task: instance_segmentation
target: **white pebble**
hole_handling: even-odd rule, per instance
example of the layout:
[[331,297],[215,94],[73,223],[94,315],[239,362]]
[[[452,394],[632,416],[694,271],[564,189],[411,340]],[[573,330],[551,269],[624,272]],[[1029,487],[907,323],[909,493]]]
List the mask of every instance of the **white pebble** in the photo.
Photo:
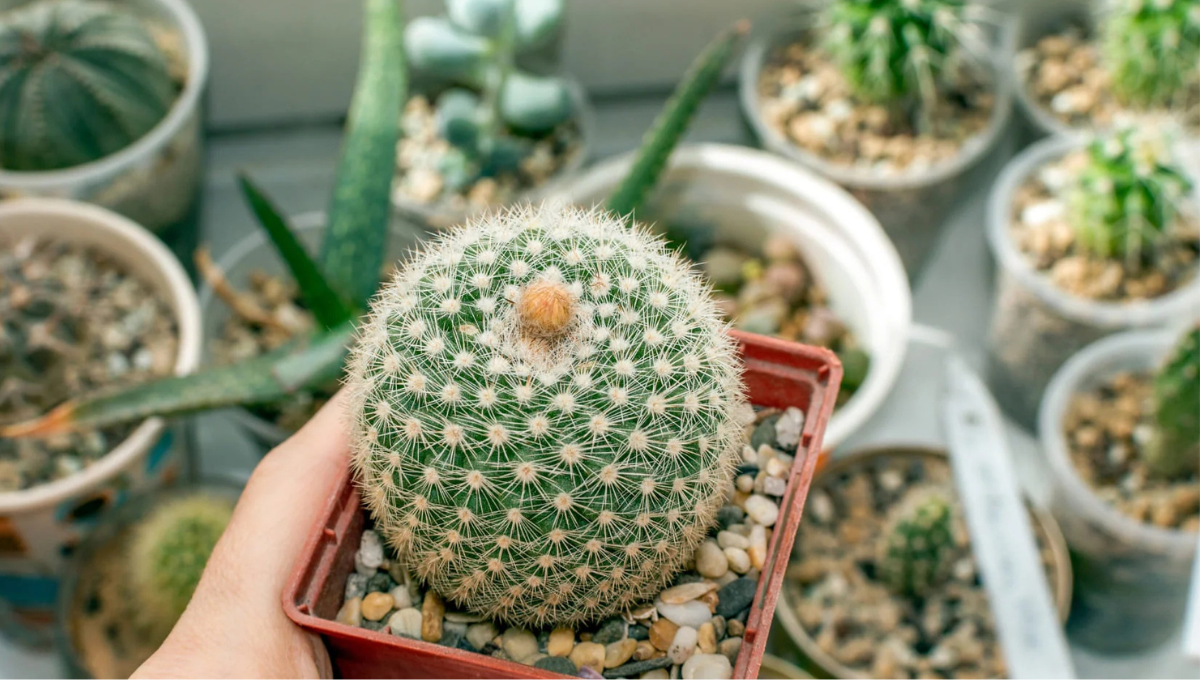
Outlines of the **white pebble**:
[[1065,213],[1065,206],[1061,201],[1055,200],[1046,200],[1029,205],[1022,210],[1020,221],[1029,226],[1038,226],[1059,218]]
[[[783,456],[776,456],[767,462],[765,469],[766,473],[771,477],[781,478],[786,476],[791,460],[786,461],[782,460]],[[789,455],[787,458],[791,458]]]
[[736,489],[744,493],[748,493],[753,490],[755,483],[755,478],[747,474],[738,476],[736,480]]
[[401,610],[393,614],[389,619],[387,624],[393,634],[420,640],[421,636],[422,613],[418,610],[410,607]]
[[403,585],[398,585],[390,590],[389,593],[392,596],[394,603],[393,605],[395,609],[404,609],[412,606],[412,599],[407,587]]
[[745,574],[751,567],[751,561],[749,556],[745,550],[738,548],[730,548],[723,550],[730,569],[736,573],[741,574]]
[[695,628],[684,626],[677,631],[667,653],[672,662],[676,664],[683,664],[694,654],[698,640],[698,633]]
[[743,445],[742,456],[744,462],[750,464],[756,464],[758,459],[757,454],[754,448],[749,445]]
[[736,548],[745,549],[749,547],[750,543],[746,536],[728,530],[718,532],[717,540],[718,544],[722,549],[731,548]]
[[477,649],[481,649],[495,638],[498,633],[496,626],[491,622],[483,622],[470,625],[468,627],[466,635],[467,640]]
[[759,495],[753,495],[745,500],[744,509],[748,516],[756,523],[763,526],[772,526],[778,518],[779,510],[777,504],[766,497]]
[[726,680],[732,677],[732,667],[728,658],[721,654],[696,654],[685,662],[682,669],[682,680],[696,680],[707,679]]
[[703,577],[714,579],[724,576],[728,571],[728,561],[718,544],[710,540],[705,540],[696,551],[695,560],[696,569]]
[[528,631],[516,627],[505,630],[501,637],[501,645],[505,653],[512,659],[519,662],[523,662],[530,657],[538,653],[538,643],[536,637]]
[[770,496],[781,497],[786,493],[786,481],[778,477],[766,477],[763,482],[763,493]]
[[373,570],[377,569],[382,565],[384,558],[384,554],[382,542],[379,534],[371,530],[367,530],[363,532],[358,553],[362,565]]
[[792,449],[798,446],[804,425],[804,413],[796,407],[789,407],[775,423],[776,439],[779,446],[785,449]]
[[668,604],[661,602],[656,602],[656,608],[661,616],[682,627],[690,627],[695,629],[712,618],[712,614],[704,602],[694,600],[680,604]]

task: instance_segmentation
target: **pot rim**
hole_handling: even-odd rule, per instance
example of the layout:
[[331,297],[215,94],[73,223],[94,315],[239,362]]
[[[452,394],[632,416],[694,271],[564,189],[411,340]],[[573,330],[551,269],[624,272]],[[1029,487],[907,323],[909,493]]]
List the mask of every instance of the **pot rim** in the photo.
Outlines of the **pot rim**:
[[964,141],[958,154],[950,159],[925,168],[914,170],[910,168],[894,174],[882,174],[867,170],[835,164],[818,155],[803,149],[764,123],[757,89],[761,71],[771,49],[788,37],[811,25],[808,12],[775,17],[769,30],[757,31],[741,57],[738,67],[738,95],[741,109],[752,130],[765,149],[802,164],[846,187],[878,191],[898,191],[918,189],[943,183],[966,172],[980,161],[996,146],[1007,127],[1012,114],[1013,87],[1005,61],[1010,56],[1015,20],[1009,17],[999,25],[993,47],[994,54],[989,65],[993,78],[994,103],[992,113],[984,130]]
[[198,108],[201,95],[206,86],[209,69],[209,56],[207,40],[202,24],[186,0],[147,0],[148,3],[157,4],[164,10],[187,46],[188,75],[182,90],[166,115],[148,132],[128,146],[116,152],[89,162],[66,168],[44,171],[11,171],[0,168],[0,185],[19,190],[40,191],[67,185],[93,183],[141,161],[156,150],[167,144]]
[[1047,3],[1038,12],[1053,11],[1050,15],[1043,14],[1037,18],[1038,24],[1033,26],[1034,19],[1028,11],[1020,13],[1016,20],[1013,39],[1014,45],[1013,58],[1010,63],[1010,76],[1015,99],[1026,119],[1034,125],[1040,135],[1070,136],[1087,134],[1088,129],[1068,125],[1048,111],[1034,99],[1029,91],[1027,78],[1020,57],[1022,51],[1034,46],[1038,40],[1048,35],[1049,31],[1047,25],[1058,20],[1078,20],[1089,30],[1094,30],[1095,16],[1089,11],[1085,2],[1065,2],[1058,0],[1054,3]]
[[1200,311],[1200,272],[1188,283],[1164,295],[1151,299],[1122,302],[1092,300],[1068,294],[1052,283],[1046,275],[1037,271],[1018,249],[1010,236],[1011,208],[1016,191],[1028,177],[1045,165],[1086,144],[1088,138],[1078,135],[1062,137],[1050,137],[1034,144],[1013,158],[1004,168],[993,187],[987,201],[987,238],[990,250],[1005,272],[1014,276],[1024,288],[1034,293],[1039,300],[1067,318],[1081,323],[1113,329],[1130,326],[1161,324],[1173,319]]
[[[899,376],[907,350],[907,340],[912,324],[912,299],[908,279],[898,254],[875,217],[844,190],[814,172],[777,155],[747,147],[713,143],[697,143],[680,145],[668,160],[668,172],[678,169],[693,169],[740,175],[804,200],[795,210],[816,213],[817,218],[844,234],[854,259],[871,280],[859,282],[859,297],[870,311],[866,316],[879,319],[878,327],[859,329],[860,339],[876,340],[877,346],[871,348],[871,366],[862,385],[844,406],[835,412],[827,428],[824,448],[831,451],[870,419],[883,403]],[[629,152],[596,164],[550,193],[550,200],[578,203],[578,198],[600,193],[602,187],[618,184],[637,153]],[[757,201],[762,212],[779,212],[782,201]]]
[[1053,376],[1042,399],[1038,415],[1038,439],[1049,466],[1055,476],[1054,482],[1070,494],[1070,505],[1073,511],[1124,536],[1127,540],[1145,545],[1150,549],[1187,559],[1196,553],[1197,535],[1176,529],[1166,529],[1138,521],[1125,515],[1101,499],[1084,481],[1070,460],[1062,426],[1063,419],[1071,399],[1081,385],[1113,373],[1106,365],[1110,361],[1124,357],[1144,359],[1147,367],[1154,366],[1172,347],[1177,336],[1171,329],[1129,331],[1111,335],[1088,345],[1070,358]]
[[[200,309],[194,288],[179,262],[155,236],[129,219],[100,207],[65,199],[45,198],[20,198],[0,203],[0,226],[6,219],[39,216],[47,218],[48,225],[40,236],[49,233],[53,220],[73,220],[107,236],[104,247],[97,241],[87,242],[91,248],[104,250],[123,266],[134,258],[149,261],[166,283],[165,297],[175,317],[178,339],[174,376],[186,375],[197,368],[201,356],[202,334]],[[155,417],[143,421],[124,439],[91,465],[69,476],[15,492],[0,493],[0,513],[24,513],[37,511],[84,492],[125,469],[132,460],[151,448],[164,429],[165,419]],[[62,240],[75,241],[82,239],[73,236]],[[21,230],[25,233],[38,233],[38,230]],[[144,276],[137,276],[145,283],[149,283]],[[56,233],[52,238],[63,238]]]
[[[1073,592],[1073,572],[1067,545],[1061,530],[1053,516],[1026,499],[1026,507],[1045,535],[1054,559],[1054,579],[1059,587],[1054,599],[1060,622],[1065,622],[1070,612]],[[842,664],[821,649],[800,623],[796,615],[789,588],[785,585],[781,590],[781,603],[775,612],[786,633],[808,659],[835,678],[856,678],[861,676]],[[825,465],[814,475],[810,492],[819,489],[823,478],[843,472],[873,459],[888,456],[933,458],[949,462],[949,456],[943,448],[915,445],[879,445],[860,449]]]

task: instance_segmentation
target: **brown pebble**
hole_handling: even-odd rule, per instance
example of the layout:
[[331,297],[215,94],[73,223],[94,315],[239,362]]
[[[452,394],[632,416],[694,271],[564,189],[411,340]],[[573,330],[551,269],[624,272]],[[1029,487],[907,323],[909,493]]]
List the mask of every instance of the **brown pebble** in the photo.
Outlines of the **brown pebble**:
[[708,606],[710,613],[715,613],[719,601],[719,597],[717,591],[710,591],[698,599]]
[[701,651],[706,654],[712,654],[716,652],[717,648],[717,638],[715,629],[712,622],[706,622],[699,627],[698,632],[697,644]]
[[629,661],[637,647],[638,642],[630,638],[627,638],[611,643],[605,647],[604,667],[608,669],[622,665]]
[[424,641],[436,643],[441,640],[443,632],[443,619],[445,612],[445,606],[440,596],[430,589],[425,595],[422,607],[422,619],[421,634]]
[[346,601],[340,609],[336,617],[337,622],[348,626],[357,627],[361,625],[362,615],[361,609],[362,599],[357,597]]
[[373,592],[368,594],[363,598],[361,606],[362,616],[368,620],[373,621],[378,621],[384,618],[393,607],[394,603],[394,599],[390,594],[382,592]]
[[676,586],[663,590],[658,597],[665,604],[681,604],[701,598],[707,594],[717,589],[716,583],[709,581],[697,581]]
[[745,628],[744,623],[736,619],[731,619],[727,621],[727,637],[740,637],[744,634]]
[[606,655],[606,651],[604,646],[593,642],[582,642],[576,645],[569,656],[569,659],[575,664],[577,668],[590,667],[598,673],[603,672]]
[[666,651],[670,646],[679,628],[679,626],[665,618],[661,618],[650,626],[649,639],[655,648],[662,651]]
[[637,642],[632,658],[636,661],[643,661],[654,657],[659,650],[656,650],[653,644],[648,640],[643,640]]

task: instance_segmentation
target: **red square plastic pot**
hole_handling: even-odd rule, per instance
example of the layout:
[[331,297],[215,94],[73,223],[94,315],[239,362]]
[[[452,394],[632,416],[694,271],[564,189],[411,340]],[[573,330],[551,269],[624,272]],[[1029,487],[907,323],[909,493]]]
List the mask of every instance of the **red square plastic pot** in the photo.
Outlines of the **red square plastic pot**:
[[[344,625],[333,620],[343,601],[344,585],[353,565],[362,531],[371,524],[349,472],[345,470],[310,538],[285,591],[283,603],[287,615],[300,626],[323,637],[336,675],[347,678],[557,678],[566,677],[529,666],[459,649]],[[808,490],[819,459],[823,432],[832,413],[843,370],[833,352],[773,338],[731,331],[740,343],[750,401],[756,406],[785,408],[793,405],[805,412],[805,423],[760,580],[746,623],[741,651],[734,668],[734,678],[756,678]]]

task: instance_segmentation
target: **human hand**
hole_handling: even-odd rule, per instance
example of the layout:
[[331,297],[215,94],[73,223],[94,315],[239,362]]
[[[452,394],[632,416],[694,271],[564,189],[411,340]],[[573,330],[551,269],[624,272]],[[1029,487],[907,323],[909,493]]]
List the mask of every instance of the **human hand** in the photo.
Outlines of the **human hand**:
[[303,548],[304,543],[348,457],[348,444],[341,416],[340,392],[302,429],[263,458],[249,479],[224,535],[216,545],[188,607],[161,648],[136,671],[132,677],[274,677],[307,678],[333,676],[327,652],[319,638],[300,629],[284,615],[281,601],[286,582]]

